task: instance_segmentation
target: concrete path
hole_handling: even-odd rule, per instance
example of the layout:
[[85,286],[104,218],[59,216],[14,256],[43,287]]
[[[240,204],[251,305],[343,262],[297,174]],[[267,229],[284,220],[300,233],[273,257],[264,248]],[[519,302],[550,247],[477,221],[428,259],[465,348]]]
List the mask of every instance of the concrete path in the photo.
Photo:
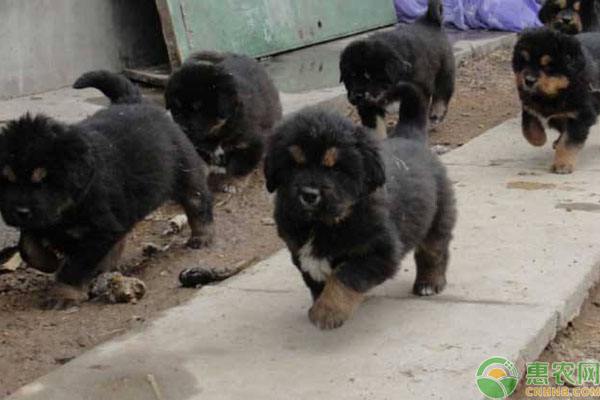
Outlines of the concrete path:
[[147,376],[152,374],[164,399],[255,399],[266,400],[323,399],[414,400],[431,399],[482,399],[473,379],[479,364],[490,356],[503,356],[516,363],[522,375],[525,362],[534,360],[559,329],[576,314],[589,288],[599,277],[600,246],[600,165],[596,160],[600,152],[600,129],[596,129],[582,154],[579,168],[572,177],[549,174],[552,153],[549,145],[542,149],[530,147],[521,136],[518,121],[509,121],[443,157],[456,188],[459,208],[459,221],[452,246],[448,289],[440,296],[419,299],[410,293],[414,273],[413,260],[406,259],[398,276],[373,292],[351,321],[335,332],[321,332],[312,326],[305,315],[311,303],[308,292],[284,250],[223,285],[203,288],[191,302],[170,310],[144,328],[100,346],[13,394],[9,400],[56,399],[125,400],[157,398]]

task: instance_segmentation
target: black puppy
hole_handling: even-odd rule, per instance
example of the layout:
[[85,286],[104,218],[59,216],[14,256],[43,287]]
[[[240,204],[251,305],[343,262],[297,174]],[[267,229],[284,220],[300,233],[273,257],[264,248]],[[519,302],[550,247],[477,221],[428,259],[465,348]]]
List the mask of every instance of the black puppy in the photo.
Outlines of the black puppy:
[[518,90],[523,109],[522,118],[523,135],[533,146],[543,146],[546,141],[545,123],[560,133],[559,139],[554,142],[555,154],[552,171],[559,174],[567,174],[573,172],[578,154],[586,140],[591,126],[595,124],[600,110],[599,94],[600,82],[600,71],[597,66],[600,59],[600,33],[588,33],[576,35],[569,35],[547,28],[525,30],[521,35],[515,47],[512,61]]
[[538,16],[541,22],[547,26],[568,34],[575,34],[583,32],[591,32],[600,31],[600,3],[596,0],[548,0],[540,10]]
[[228,175],[235,177],[245,176],[255,169],[263,156],[265,139],[272,135],[275,123],[280,119],[282,114],[278,91],[262,66],[254,60],[243,55],[212,52],[200,52],[189,57],[180,69],[174,72],[169,80],[165,94],[166,104],[176,122],[181,126],[205,161],[212,166],[224,168]]
[[309,312],[309,319],[321,329],[331,329],[341,326],[354,312],[368,290],[392,277],[405,254],[414,248],[417,265],[417,275],[413,290],[415,294],[423,296],[441,292],[447,283],[445,275],[449,254],[449,245],[455,220],[455,208],[452,188],[441,163],[427,148],[427,100],[413,84],[402,84],[392,90],[390,99],[402,98],[399,124],[391,138],[382,141],[382,151],[368,132],[342,117],[313,109],[303,111],[281,124],[269,147],[265,161],[265,173],[269,192],[276,191],[275,217],[279,235],[286,242],[294,262],[311,292],[314,302]]
[[130,82],[119,76],[106,72],[99,71],[85,74],[75,82],[75,88],[94,87],[104,92],[113,101],[111,106],[76,124],[68,125],[43,115],[32,116],[28,114],[7,124],[0,136],[0,211],[7,224],[21,230],[19,249],[24,260],[31,266],[46,272],[56,272],[57,284],[41,306],[51,308],[65,307],[84,299],[83,286],[97,273],[116,267],[127,234],[135,224],[167,200],[173,199],[183,204],[193,233],[187,245],[195,249],[208,244],[213,240],[212,198],[205,181],[206,166],[197,154],[186,136],[172,120],[164,109],[147,104],[140,104],[140,94]]
[[366,39],[354,41],[342,52],[340,60],[341,81],[345,84],[350,102],[357,107],[363,125],[376,130],[378,137],[386,137],[386,132],[383,120],[387,104],[385,93],[399,82],[412,82],[418,85],[428,98],[432,98],[431,108],[429,113],[431,121],[437,123],[442,121],[446,115],[448,104],[454,92],[455,72],[455,63],[452,47],[443,31],[442,6],[439,0],[429,0],[428,12],[414,24],[398,27],[394,30],[377,33]]

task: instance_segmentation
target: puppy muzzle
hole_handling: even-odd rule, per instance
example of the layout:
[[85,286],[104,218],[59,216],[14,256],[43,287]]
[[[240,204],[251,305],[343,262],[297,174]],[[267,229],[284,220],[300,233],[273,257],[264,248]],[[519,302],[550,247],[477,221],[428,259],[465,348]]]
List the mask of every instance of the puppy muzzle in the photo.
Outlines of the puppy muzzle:
[[304,207],[305,209],[309,210],[313,210],[321,203],[322,197],[319,189],[311,187],[303,187],[299,189],[298,194],[300,202]]

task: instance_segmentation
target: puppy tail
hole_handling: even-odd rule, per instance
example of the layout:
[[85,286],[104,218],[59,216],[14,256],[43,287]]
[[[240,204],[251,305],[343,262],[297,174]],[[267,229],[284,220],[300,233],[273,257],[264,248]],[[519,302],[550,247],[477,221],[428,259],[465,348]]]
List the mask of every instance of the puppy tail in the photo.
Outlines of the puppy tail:
[[440,0],[429,0],[428,5],[427,13],[423,16],[422,21],[426,23],[432,24],[436,26],[441,28],[443,25],[443,5]]
[[139,103],[143,100],[137,87],[132,84],[129,80],[120,75],[107,71],[99,70],[85,73],[78,78],[72,87],[76,89],[89,88],[95,88],[101,91],[104,95],[110,99],[112,104],[134,104]]
[[[427,131],[428,125],[428,117],[429,103],[426,98],[421,89],[411,83],[405,82],[401,82],[388,92],[387,99],[391,102],[400,101],[399,120],[398,127],[388,137],[403,137],[409,139],[413,139],[424,142],[428,139]],[[398,129],[401,125],[402,129]]]

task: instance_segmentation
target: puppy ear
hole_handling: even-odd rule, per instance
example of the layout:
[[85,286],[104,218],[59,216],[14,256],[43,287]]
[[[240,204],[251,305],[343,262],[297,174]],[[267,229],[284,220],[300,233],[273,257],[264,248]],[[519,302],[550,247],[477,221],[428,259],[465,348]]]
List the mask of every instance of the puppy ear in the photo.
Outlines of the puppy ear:
[[396,83],[401,80],[408,76],[412,75],[413,69],[413,65],[406,61],[399,58],[395,58],[395,59],[388,61],[384,67],[386,75],[391,83]]
[[366,186],[369,193],[374,191],[385,183],[386,179],[385,174],[385,167],[382,159],[380,155],[377,143],[372,139],[367,131],[362,128],[358,127],[355,133],[358,139],[358,148],[362,156],[365,172]]
[[556,34],[560,50],[564,56],[565,64],[571,74],[574,75],[582,71],[585,67],[586,61],[579,41],[571,35],[569,35],[558,32]]
[[282,157],[286,156],[284,151],[280,148],[278,136],[276,135],[271,137],[268,143],[266,154],[263,165],[263,169],[266,180],[266,186],[269,193],[273,193],[277,189],[281,182],[281,177]]
[[546,24],[551,20],[552,16],[550,10],[550,6],[547,1],[546,2],[542,7],[539,12],[538,15],[539,20],[544,24]]
[[220,119],[228,119],[233,115],[237,107],[238,103],[237,91],[235,89],[235,81],[233,75],[225,72],[219,79],[217,83],[217,114]]

